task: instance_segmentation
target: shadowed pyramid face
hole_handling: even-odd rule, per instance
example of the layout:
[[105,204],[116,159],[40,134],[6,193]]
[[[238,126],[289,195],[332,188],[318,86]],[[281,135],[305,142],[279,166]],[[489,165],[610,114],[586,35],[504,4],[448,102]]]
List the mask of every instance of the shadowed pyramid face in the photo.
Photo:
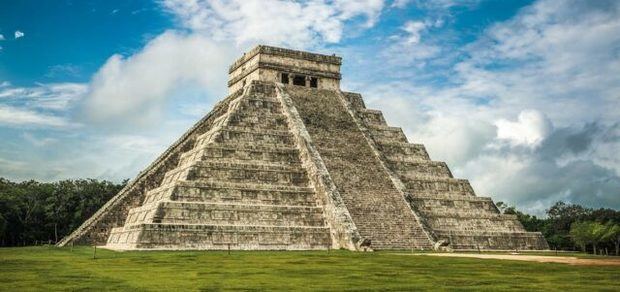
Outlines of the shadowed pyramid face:
[[200,249],[295,250],[341,248],[353,250],[368,249],[544,249],[549,247],[540,233],[525,232],[515,215],[500,214],[490,198],[478,197],[467,180],[454,178],[446,163],[431,160],[423,145],[410,143],[400,128],[388,126],[380,111],[367,109],[360,94],[339,91],[341,58],[270,47],[258,46],[231,65],[229,87],[232,92],[124,189],[84,224],[61,242],[103,244],[116,249]]
[[229,69],[229,79],[228,84],[230,94],[249,84],[254,80],[268,82],[276,82],[323,89],[339,90],[339,86],[341,77],[340,72],[341,58],[336,56],[331,56],[260,45],[246,53],[232,64]]

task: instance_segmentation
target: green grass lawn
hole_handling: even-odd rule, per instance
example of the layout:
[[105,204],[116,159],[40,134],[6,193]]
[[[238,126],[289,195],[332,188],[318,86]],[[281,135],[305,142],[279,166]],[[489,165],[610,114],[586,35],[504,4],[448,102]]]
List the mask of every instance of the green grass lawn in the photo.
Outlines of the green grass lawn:
[[40,247],[24,248],[0,248],[0,290],[13,291],[36,290],[210,290],[228,289],[241,290],[410,290],[414,289],[451,290],[566,290],[620,290],[620,268],[599,266],[571,266],[562,264],[403,255],[389,252],[357,253],[344,251],[300,252],[246,252],[234,251],[229,255],[225,252],[117,252],[97,249],[97,259],[93,260],[93,249],[89,247],[77,247],[72,251],[68,248]]

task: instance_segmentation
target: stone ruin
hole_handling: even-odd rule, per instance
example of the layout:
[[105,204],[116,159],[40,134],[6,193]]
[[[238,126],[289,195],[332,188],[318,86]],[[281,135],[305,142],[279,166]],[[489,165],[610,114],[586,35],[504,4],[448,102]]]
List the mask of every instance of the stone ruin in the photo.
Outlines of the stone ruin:
[[350,250],[383,249],[483,249],[500,250],[549,249],[541,233],[527,232],[514,215],[501,214],[490,197],[477,197],[467,180],[454,178],[446,163],[431,160],[423,145],[410,143],[400,128],[389,126],[380,111],[366,108],[361,94],[340,91],[340,57],[258,45],[232,64],[229,70],[229,95],[214,106],[213,110],[200,120],[122,190],[76,230],[60,242],[60,247],[69,243],[101,245],[118,250],[195,249],[274,250],[346,249]]

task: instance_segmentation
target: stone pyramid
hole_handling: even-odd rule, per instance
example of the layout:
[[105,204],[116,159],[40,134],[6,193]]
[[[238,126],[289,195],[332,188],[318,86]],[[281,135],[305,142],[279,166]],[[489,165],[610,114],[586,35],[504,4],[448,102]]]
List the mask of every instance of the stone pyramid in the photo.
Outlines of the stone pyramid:
[[445,163],[431,160],[422,144],[410,144],[401,129],[387,125],[380,111],[367,109],[360,94],[339,90],[341,58],[266,46],[257,46],[230,66],[229,96],[215,105],[214,109],[189,130],[147,168],[81,226],[59,243],[94,244],[122,250],[145,249],[226,249],[259,250],[299,250],[341,248],[352,250],[367,249],[431,249],[443,247],[455,249],[547,249],[548,245],[540,233],[526,232],[515,216],[501,214],[490,198],[476,196],[468,181],[454,178]]

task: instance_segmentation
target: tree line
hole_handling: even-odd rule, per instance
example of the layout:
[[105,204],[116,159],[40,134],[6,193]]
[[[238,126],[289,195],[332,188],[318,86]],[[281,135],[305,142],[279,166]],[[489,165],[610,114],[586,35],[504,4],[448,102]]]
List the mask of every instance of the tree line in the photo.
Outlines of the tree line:
[[100,207],[117,193],[125,185],[126,181],[120,184],[92,179],[65,180],[51,183],[38,182],[33,180],[16,183],[0,177],[0,246],[15,246],[32,245],[40,243],[55,243],[76,228],[97,211]]
[[597,254],[611,254],[620,255],[620,211],[607,208],[598,208],[600,209],[589,208],[576,204],[566,203],[561,201],[556,203],[546,210],[546,218],[540,218],[519,211],[513,206],[509,206],[502,202],[496,204],[502,213],[516,215],[519,220],[527,231],[537,231],[542,233],[552,249],[565,250],[580,250]]
[[[39,243],[56,242],[71,232],[91,216],[106,202],[123,188],[127,181],[120,184],[92,179],[66,180],[48,183],[33,181],[13,182],[0,177],[0,246],[16,246],[31,245]],[[557,202],[546,211],[546,218],[540,218],[522,212],[499,201],[497,206],[503,214],[515,214],[527,231],[538,231],[543,234],[552,249],[567,250],[580,250],[596,253],[619,253],[620,235],[620,211],[605,208],[595,209],[562,202]]]

